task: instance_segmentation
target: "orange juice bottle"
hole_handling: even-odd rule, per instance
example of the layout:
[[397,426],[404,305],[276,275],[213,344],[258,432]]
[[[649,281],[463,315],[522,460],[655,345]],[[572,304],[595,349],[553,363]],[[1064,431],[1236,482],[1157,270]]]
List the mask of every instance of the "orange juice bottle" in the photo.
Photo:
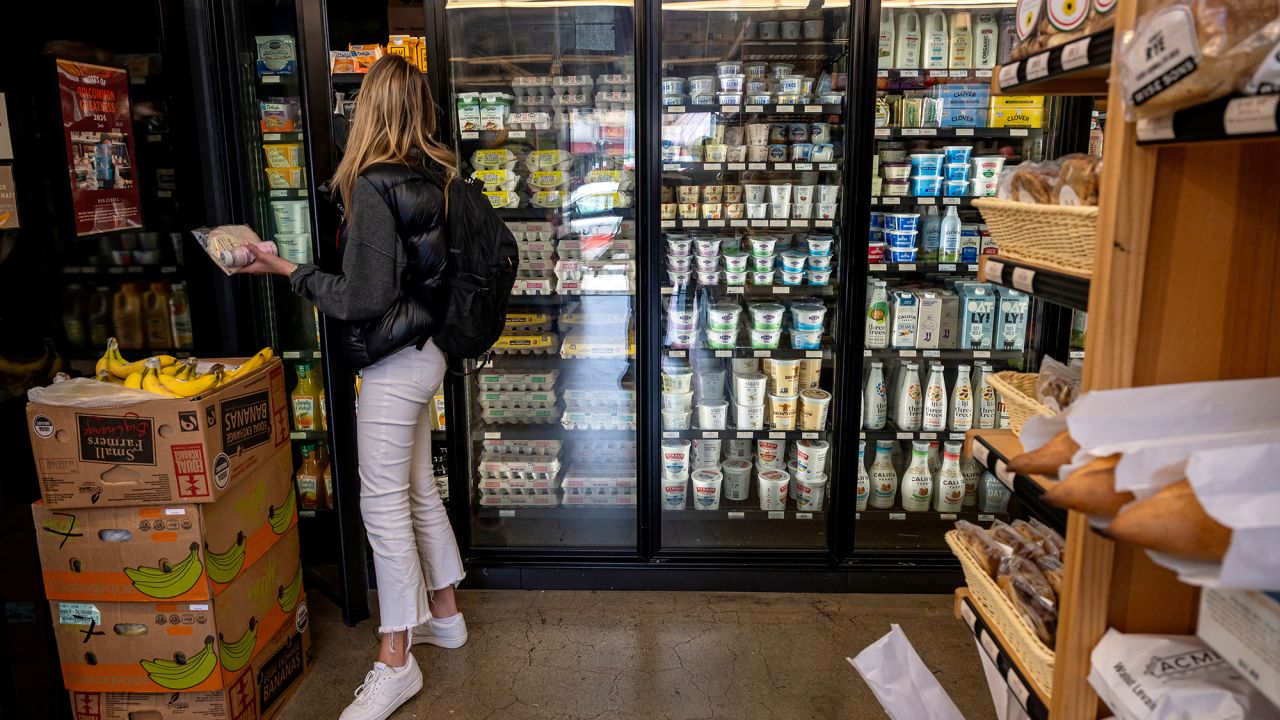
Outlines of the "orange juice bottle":
[[295,475],[299,499],[300,507],[307,510],[316,510],[320,505],[320,494],[322,490],[321,470],[315,456],[314,446],[310,444],[303,444],[301,448],[302,461]]
[[152,349],[163,349],[175,347],[170,321],[169,310],[170,291],[166,282],[153,282],[143,296],[143,314],[147,346]]
[[299,431],[313,431],[318,429],[318,420],[317,405],[319,396],[316,383],[314,382],[312,365],[308,362],[299,362],[296,366],[298,382],[291,396],[291,402],[295,429]]
[[326,432],[328,428],[327,419],[327,409],[325,401],[325,397],[324,382],[316,382],[317,388],[318,409],[320,424],[320,429]]
[[322,480],[319,486],[322,494],[318,502],[321,509],[332,509],[334,505],[334,492],[332,480],[331,464],[329,460],[327,448],[322,445],[317,448],[317,460],[322,469],[321,474]]
[[124,349],[144,349],[144,335],[142,305],[142,297],[135,283],[123,283],[112,299],[112,324],[120,347]]

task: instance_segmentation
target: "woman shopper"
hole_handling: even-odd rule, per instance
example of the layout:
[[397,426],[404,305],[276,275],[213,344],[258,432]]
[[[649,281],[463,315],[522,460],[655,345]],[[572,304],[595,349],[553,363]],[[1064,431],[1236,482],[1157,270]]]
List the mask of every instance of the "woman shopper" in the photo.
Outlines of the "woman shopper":
[[374,558],[381,622],[381,645],[377,660],[340,720],[384,720],[422,687],[422,674],[408,648],[413,642],[458,648],[468,639],[465,624],[456,606],[454,588],[465,577],[456,541],[434,482],[430,442],[430,406],[447,367],[443,354],[429,338],[444,310],[443,277],[448,253],[443,189],[457,171],[454,155],[437,140],[433,100],[425,76],[401,57],[387,55],[375,63],[362,83],[345,152],[332,184],[346,211],[339,238],[342,266],[331,273],[312,265],[296,265],[276,256],[258,253],[244,271],[288,276],[293,289],[338,324],[341,350],[352,370],[364,368],[357,423],[361,510]]

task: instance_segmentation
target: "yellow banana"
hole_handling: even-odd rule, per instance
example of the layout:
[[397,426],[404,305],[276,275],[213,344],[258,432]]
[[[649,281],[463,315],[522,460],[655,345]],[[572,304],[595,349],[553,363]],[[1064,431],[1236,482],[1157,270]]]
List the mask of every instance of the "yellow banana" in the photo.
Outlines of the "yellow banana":
[[199,685],[217,669],[218,658],[213,649],[214,640],[211,635],[205,638],[205,645],[200,652],[192,656],[183,664],[160,658],[150,661],[143,660],[139,662],[148,673],[149,678],[159,686],[172,690],[186,690]]
[[235,378],[247,374],[260,367],[270,360],[273,355],[273,350],[269,347],[265,347],[252,357],[238,367],[231,370],[227,373],[229,379]]
[[146,372],[143,374],[141,385],[142,389],[156,394],[168,397],[179,397],[165,388],[160,382],[159,378],[163,377],[160,372],[161,368],[157,358],[150,358],[145,361]]
[[219,643],[222,667],[227,671],[235,672],[244,667],[251,658],[256,645],[256,631],[257,623],[256,618],[251,617],[248,628],[240,638],[232,642],[226,642],[221,633],[219,633]]
[[161,374],[167,376],[174,376],[183,369],[182,365],[175,363],[175,364],[167,366],[161,368]]
[[223,373],[221,365],[214,365],[210,372],[205,374],[198,379],[186,381],[162,374],[157,376],[158,383],[166,390],[180,397],[195,397],[212,389],[222,381]]
[[[170,355],[158,355],[145,359],[132,362],[128,362],[121,356],[117,345],[112,356],[108,362],[108,368],[115,377],[126,378],[131,373],[142,369],[146,364],[148,360],[156,360],[159,364],[158,369],[172,365],[177,362],[177,358]],[[109,351],[111,351],[111,345],[109,341]]]
[[113,350],[117,345],[117,340],[113,337],[109,338],[107,346],[103,354],[98,360],[95,365],[95,375],[100,377],[103,372],[109,372],[109,364],[113,354]]
[[297,603],[302,591],[302,569],[300,565],[294,577],[288,586],[280,586],[278,590],[278,603],[281,608],[286,614],[292,612]]
[[175,376],[181,380],[191,380],[197,377],[197,372],[198,359],[191,357],[184,360],[181,364],[181,368]]
[[186,558],[166,572],[163,568],[155,568],[144,566],[134,568],[127,567],[123,570],[138,591],[150,597],[165,599],[179,596],[191,589],[203,575],[203,567],[200,561],[199,544],[193,542],[190,547],[190,553]]
[[142,389],[142,379],[145,374],[149,372],[144,366],[143,370],[132,373],[124,379],[123,386],[134,389]]

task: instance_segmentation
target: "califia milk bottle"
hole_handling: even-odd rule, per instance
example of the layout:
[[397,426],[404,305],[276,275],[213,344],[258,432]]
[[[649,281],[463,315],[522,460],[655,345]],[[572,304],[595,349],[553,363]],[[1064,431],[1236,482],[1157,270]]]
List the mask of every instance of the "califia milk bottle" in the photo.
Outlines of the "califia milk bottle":
[[928,465],[929,442],[915,440],[912,444],[912,455],[911,462],[902,479],[902,506],[904,510],[915,512],[925,511],[929,510],[933,484]]
[[866,440],[859,441],[858,468],[856,491],[856,510],[860,512],[867,509],[870,493],[870,488],[871,482],[865,464],[865,460]]
[[953,385],[950,402],[950,429],[957,432],[966,431],[972,428],[973,414],[973,395],[969,377],[970,369],[968,365],[961,364],[957,369],[957,378]]
[[944,447],[944,454],[942,466],[939,472],[938,492],[935,497],[935,509],[940,512],[957,512],[961,510],[965,494],[965,480],[960,468],[959,456],[961,447],[961,442],[945,442]]
[[960,467],[964,482],[964,499],[962,503],[964,507],[971,507],[976,505],[978,501],[979,482],[982,474],[982,468],[970,454],[961,457]]
[[935,363],[931,365],[928,383],[925,389],[923,404],[922,421],[922,429],[926,431],[942,431],[946,429],[947,415],[947,399],[943,368],[940,364]]
[[892,507],[897,492],[898,476],[893,466],[892,452],[895,441],[882,440],[876,443],[877,449],[875,459],[870,470],[871,489],[870,506],[879,509],[887,509]]

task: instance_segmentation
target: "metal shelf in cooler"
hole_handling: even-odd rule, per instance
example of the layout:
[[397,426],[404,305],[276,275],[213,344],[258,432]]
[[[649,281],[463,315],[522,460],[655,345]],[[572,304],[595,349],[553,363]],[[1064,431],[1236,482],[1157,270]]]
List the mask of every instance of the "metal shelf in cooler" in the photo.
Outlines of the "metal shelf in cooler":
[[963,441],[966,435],[965,431],[908,431],[900,430],[887,423],[886,428],[878,430],[859,430],[859,439],[871,441],[884,440],[893,440],[912,441],[916,440],[939,441]]
[[973,127],[937,128],[918,128],[884,127],[875,129],[875,137],[879,140],[898,138],[957,138],[992,139],[1037,137],[1045,133],[1042,128]]
[[677,430],[662,430],[662,439],[783,439],[792,441],[799,440],[817,440],[826,438],[830,435],[830,431],[798,430],[740,430],[732,428],[723,430],[705,430],[699,429]]
[[726,507],[734,503],[722,500],[720,508],[713,510],[700,510],[689,507],[678,510],[662,509],[663,521],[674,520],[686,520],[698,522],[713,520],[735,521],[740,520],[785,520],[823,523],[825,518],[825,511],[797,511],[793,507],[785,510],[767,511],[758,508],[758,504],[754,507],[745,506],[755,501],[745,501],[742,507]]
[[663,107],[664,115],[715,113],[726,115],[746,114],[751,115],[776,115],[805,114],[838,115],[842,113],[843,107],[837,104],[821,103],[779,104],[771,103],[770,104],[746,105],[672,105]]
[[908,79],[966,79],[990,80],[994,74],[992,69],[935,69],[931,70],[911,69],[879,69],[876,77],[893,80]]
[[836,162],[788,161],[778,162],[706,162],[689,160],[664,162],[661,169],[665,172],[679,172],[684,173],[700,171],[709,172],[764,171],[817,171],[840,172],[842,163]]
[[872,196],[871,201],[872,207],[892,207],[906,205],[952,205],[962,207],[968,207],[972,205],[973,196],[957,196],[953,197],[943,196],[920,196],[904,195],[902,196]]
[[1025,350],[954,349],[864,349],[863,356],[879,359],[919,359],[961,360],[978,359],[1007,360],[1024,358]]
[[720,293],[726,295],[741,295],[747,297],[770,297],[780,295],[786,295],[794,297],[830,297],[835,295],[834,285],[815,286],[809,285],[790,286],[778,285],[743,285],[739,286],[713,285],[693,285],[678,287],[664,286],[660,288],[660,295],[673,295],[698,290],[705,290]]
[[965,273],[976,274],[979,269],[979,264],[953,263],[871,263],[868,267],[868,271],[872,273],[905,273],[909,272],[924,273]]
[[660,227],[665,229],[688,228],[706,228],[710,229],[731,228],[763,229],[767,228],[780,229],[818,229],[833,228],[838,225],[838,220],[806,219],[735,219],[729,220],[678,219],[674,220],[660,220]]
[[671,358],[686,358],[692,356],[727,358],[760,358],[783,359],[830,359],[834,357],[830,349],[815,349],[809,350],[785,348],[769,349],[737,348],[731,350],[727,349],[715,349],[700,347],[688,349],[663,349],[664,355]]

